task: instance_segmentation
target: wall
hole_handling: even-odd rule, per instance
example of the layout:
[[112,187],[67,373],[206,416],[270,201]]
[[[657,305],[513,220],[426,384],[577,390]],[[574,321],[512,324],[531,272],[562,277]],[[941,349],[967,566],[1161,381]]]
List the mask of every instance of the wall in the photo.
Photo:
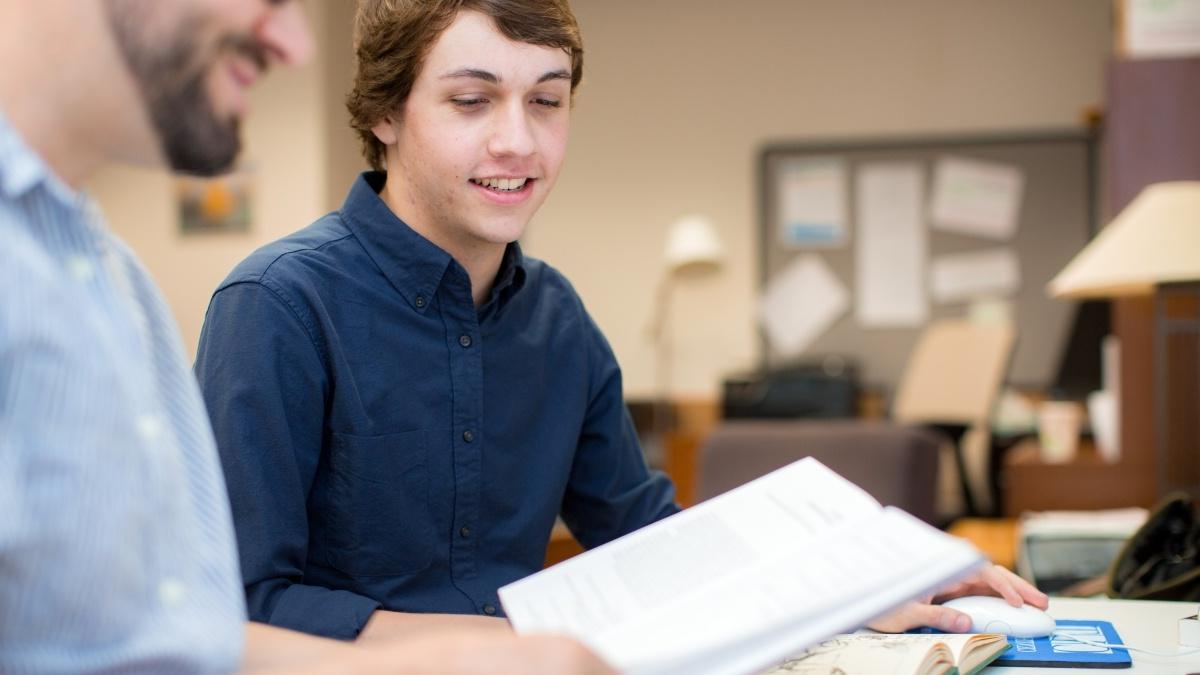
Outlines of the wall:
[[[585,79],[577,100],[567,165],[556,189],[525,237],[527,251],[554,264],[570,277],[612,343],[625,370],[627,392],[634,396],[654,393],[654,348],[646,334],[666,228],[676,216],[694,212],[709,214],[719,226],[728,253],[723,271],[678,289],[673,306],[673,393],[713,397],[724,374],[757,363],[754,310],[757,287],[755,162],[760,145],[769,140],[1036,129],[1077,125],[1082,108],[1102,100],[1102,73],[1110,42],[1109,3],[1092,0],[905,0],[748,0],[738,3],[697,0],[573,0],[586,45]],[[256,92],[247,141],[261,176],[254,233],[248,237],[181,239],[177,232],[168,178],[117,168],[100,176],[92,186],[116,227],[146,259],[176,311],[189,349],[193,349],[211,289],[253,246],[296,229],[337,204],[357,167],[357,142],[344,130],[341,106],[350,67],[348,47],[350,1],[309,2],[322,50],[321,60],[301,72],[273,74]]]
[[669,222],[687,212],[707,213],[718,223],[729,255],[722,273],[680,288],[673,305],[674,353],[672,391],[688,395],[715,395],[722,374],[756,364],[757,222],[756,153],[766,140],[1004,131],[1078,125],[1082,108],[1102,101],[1102,70],[1110,48],[1109,3],[1092,0],[990,0],[965,3],[952,0],[887,0],[702,2],[695,0],[574,0],[586,46],[585,79],[577,100],[568,162],[557,188],[528,234],[528,251],[553,263],[571,278],[613,344],[625,369],[629,394],[654,392],[654,349],[643,331],[650,317],[661,249]]

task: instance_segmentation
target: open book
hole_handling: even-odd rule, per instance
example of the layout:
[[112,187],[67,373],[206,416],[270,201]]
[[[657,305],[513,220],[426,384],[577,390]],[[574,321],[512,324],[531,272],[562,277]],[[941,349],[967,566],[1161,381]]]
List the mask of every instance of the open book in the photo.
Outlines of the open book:
[[868,673],[880,675],[941,675],[957,672],[961,675],[973,675],[984,668],[1010,647],[1007,639],[1001,634],[937,634],[923,635],[857,634],[837,636],[770,670],[766,675],[829,675],[833,673]]
[[850,631],[912,599],[930,593],[981,565],[985,560],[969,543],[945,534],[896,508],[883,508],[872,496],[809,457],[701,504],[500,589],[498,594],[517,633],[564,633],[582,640],[620,670],[635,675],[684,672],[703,675],[741,675],[760,671],[832,635]]

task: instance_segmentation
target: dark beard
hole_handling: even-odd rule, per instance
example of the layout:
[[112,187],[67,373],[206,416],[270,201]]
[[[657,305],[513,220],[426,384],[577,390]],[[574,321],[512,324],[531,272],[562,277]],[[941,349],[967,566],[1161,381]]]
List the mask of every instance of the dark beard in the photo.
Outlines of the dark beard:
[[240,151],[240,126],[235,116],[223,121],[216,114],[205,81],[214,60],[227,49],[246,55],[262,67],[266,64],[265,49],[249,37],[226,36],[210,49],[204,49],[197,41],[205,33],[203,23],[198,16],[181,21],[171,40],[156,48],[147,43],[144,29],[134,25],[143,9],[134,9],[135,4],[109,0],[109,16],[119,48],[141,91],[143,100],[171,170],[202,176],[211,176],[229,170]]
[[209,177],[229,170],[240,151],[240,126],[236,117],[223,121],[216,116],[204,82],[203,73],[194,73],[185,79],[165,80],[163,89],[147,91],[147,102],[153,123],[157,131],[169,166],[175,171]]

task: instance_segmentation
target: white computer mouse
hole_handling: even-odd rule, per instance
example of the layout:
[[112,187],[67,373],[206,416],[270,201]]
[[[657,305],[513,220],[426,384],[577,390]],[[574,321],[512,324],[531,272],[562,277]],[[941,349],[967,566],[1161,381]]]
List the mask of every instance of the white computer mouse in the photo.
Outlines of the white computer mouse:
[[967,596],[947,601],[943,604],[970,616],[972,621],[972,632],[981,633],[1001,633],[1014,637],[1030,638],[1043,637],[1052,634],[1056,624],[1053,618],[1041,610],[1029,605],[1014,607],[1002,598],[987,596]]

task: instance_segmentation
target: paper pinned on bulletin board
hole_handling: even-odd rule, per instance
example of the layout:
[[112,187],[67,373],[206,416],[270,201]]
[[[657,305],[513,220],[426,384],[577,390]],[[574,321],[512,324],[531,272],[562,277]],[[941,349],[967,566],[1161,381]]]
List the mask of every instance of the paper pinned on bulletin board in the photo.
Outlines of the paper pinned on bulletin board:
[[760,301],[759,315],[770,346],[782,357],[793,357],[802,353],[841,316],[846,313],[849,306],[849,293],[845,286],[820,257],[814,254],[806,254],[791,262],[770,281]]
[[844,160],[837,158],[804,158],[784,161],[779,167],[776,199],[777,231],[782,244],[792,247],[841,247],[847,240],[846,187],[846,165]]
[[1020,289],[1021,278],[1019,260],[1011,248],[997,248],[989,250],[939,256],[933,260],[930,272],[931,292],[936,301],[944,303],[964,301],[985,297],[1010,297]]
[[930,215],[935,229],[1002,241],[1011,240],[1016,235],[1025,175],[1017,168],[1006,164],[955,157],[941,157],[935,163],[931,211]]
[[1158,58],[1191,56],[1200,54],[1200,0],[1124,0],[1125,12],[1124,32],[1126,56],[1137,58]]
[[930,312],[925,287],[925,266],[928,236],[924,221],[924,172],[920,162],[901,162],[879,162],[863,164],[857,172],[855,189],[857,214],[856,255],[857,321],[865,327],[917,326],[925,322]]

